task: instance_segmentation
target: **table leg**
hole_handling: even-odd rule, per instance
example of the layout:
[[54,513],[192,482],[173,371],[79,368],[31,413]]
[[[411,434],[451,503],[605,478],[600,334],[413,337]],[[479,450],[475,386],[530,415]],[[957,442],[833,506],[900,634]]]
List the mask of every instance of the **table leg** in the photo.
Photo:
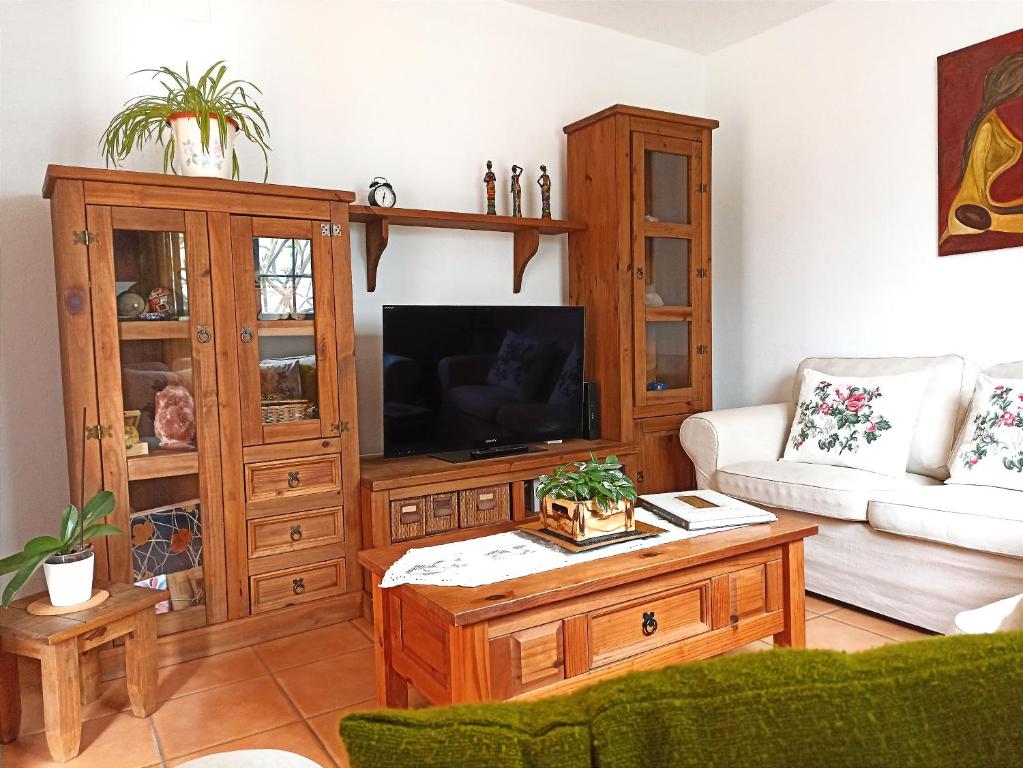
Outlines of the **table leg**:
[[41,668],[45,729],[47,741],[52,757],[58,762],[66,762],[79,754],[82,727],[81,712],[81,685],[79,671],[79,657],[77,641],[73,639],[54,645],[42,647]]
[[391,662],[392,644],[391,633],[394,629],[391,617],[392,610],[389,597],[389,592],[381,589],[379,577],[372,577],[377,697],[377,703],[382,706],[393,708],[408,708],[408,682],[393,669]]
[[100,665],[99,648],[81,653],[79,661],[81,684],[81,703],[85,705],[97,700],[100,694],[100,678],[101,672]]
[[157,682],[157,655],[155,611],[151,608],[147,608],[135,615],[135,629],[125,637],[125,659],[128,694],[134,714],[139,717],[148,717],[155,709]]
[[775,646],[784,647],[804,648],[806,644],[805,609],[804,555],[802,539],[783,545],[783,585],[784,629],[779,633],[774,635]]
[[491,678],[491,667],[488,626],[486,622],[482,622],[465,626],[451,627],[448,631],[448,648],[450,664],[451,704],[487,701],[492,698],[490,682]]
[[21,708],[20,687],[17,656],[0,650],[0,744],[6,744],[15,740],[19,736],[21,720]]

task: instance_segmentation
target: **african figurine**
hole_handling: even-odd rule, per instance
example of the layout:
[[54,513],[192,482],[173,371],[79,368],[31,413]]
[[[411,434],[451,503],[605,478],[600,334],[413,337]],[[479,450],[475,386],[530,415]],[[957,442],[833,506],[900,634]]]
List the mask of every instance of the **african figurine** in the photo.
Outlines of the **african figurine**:
[[483,178],[486,190],[487,206],[487,215],[496,215],[496,182],[497,178],[492,169],[492,161],[488,160],[486,164],[487,171]]
[[522,193],[520,178],[523,168],[513,164],[512,169],[511,183],[512,211],[511,215],[514,217],[522,217],[521,201]]
[[540,165],[540,170],[541,174],[537,182],[540,188],[542,205],[541,218],[546,219],[551,219],[551,181],[547,171],[546,165]]

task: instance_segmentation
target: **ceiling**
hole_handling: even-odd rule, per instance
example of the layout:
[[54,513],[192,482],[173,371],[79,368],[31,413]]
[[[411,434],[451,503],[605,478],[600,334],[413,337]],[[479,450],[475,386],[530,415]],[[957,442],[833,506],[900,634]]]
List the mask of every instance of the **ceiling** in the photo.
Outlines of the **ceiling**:
[[710,53],[750,37],[823,5],[828,0],[509,0],[518,4],[563,17],[585,22],[702,54]]

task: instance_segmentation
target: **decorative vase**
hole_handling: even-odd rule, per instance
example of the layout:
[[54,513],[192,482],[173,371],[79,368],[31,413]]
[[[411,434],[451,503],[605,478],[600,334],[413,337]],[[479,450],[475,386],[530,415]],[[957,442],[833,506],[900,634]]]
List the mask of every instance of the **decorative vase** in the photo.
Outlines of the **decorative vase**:
[[95,555],[90,544],[85,550],[68,555],[53,555],[43,563],[44,574],[51,604],[56,607],[64,607],[76,605],[87,602],[92,596]]
[[185,176],[231,178],[232,170],[233,144],[239,126],[232,117],[227,117],[226,141],[222,144],[220,139],[219,122],[216,115],[211,114],[208,146],[203,149],[201,137],[200,125],[195,113],[172,113],[166,120],[171,127],[175,149],[175,162],[179,173]]
[[630,532],[635,530],[635,514],[633,505],[625,501],[620,501],[607,510],[601,509],[594,500],[580,501],[563,500],[548,496],[544,498],[541,510],[541,519],[543,527],[550,531],[570,538],[577,542],[584,542],[590,539],[617,533]]

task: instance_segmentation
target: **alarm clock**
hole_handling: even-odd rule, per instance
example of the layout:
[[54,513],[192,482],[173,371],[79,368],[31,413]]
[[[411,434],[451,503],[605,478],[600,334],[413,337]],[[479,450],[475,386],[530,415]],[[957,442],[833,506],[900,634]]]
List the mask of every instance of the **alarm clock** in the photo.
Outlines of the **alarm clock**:
[[384,177],[375,177],[369,185],[368,199],[370,206],[385,207],[394,207],[396,200],[396,196],[392,186]]

